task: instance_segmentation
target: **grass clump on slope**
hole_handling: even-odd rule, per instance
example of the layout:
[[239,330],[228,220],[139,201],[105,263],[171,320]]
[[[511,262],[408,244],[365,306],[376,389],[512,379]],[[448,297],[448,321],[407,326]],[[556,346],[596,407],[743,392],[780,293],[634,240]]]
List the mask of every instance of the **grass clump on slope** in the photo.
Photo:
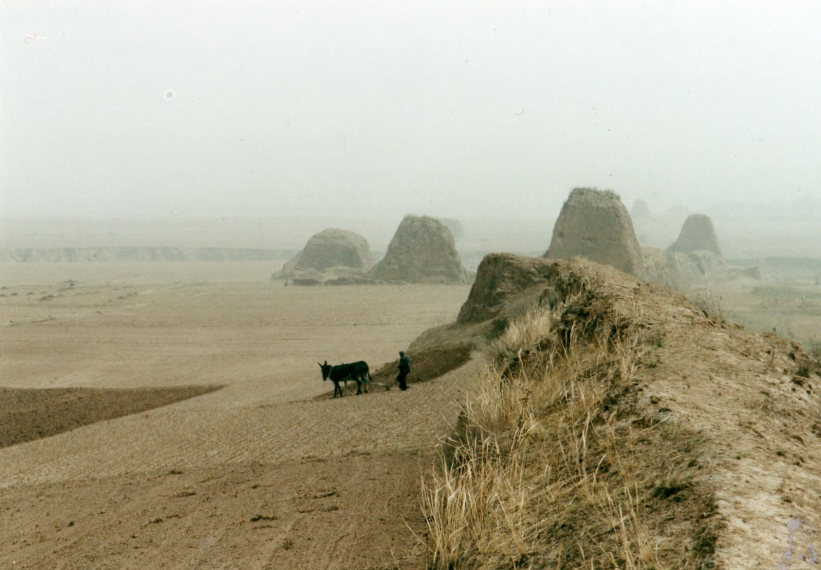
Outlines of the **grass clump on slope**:
[[433,569],[560,568],[708,568],[713,566],[717,520],[712,492],[700,476],[700,437],[658,412],[643,412],[640,406],[641,386],[633,379],[643,353],[651,347],[649,332],[619,321],[589,290],[572,294],[551,309],[539,306],[512,320],[490,349],[490,359],[479,386],[465,405],[454,434],[443,446],[440,464],[423,483],[423,506],[428,524],[428,567]]

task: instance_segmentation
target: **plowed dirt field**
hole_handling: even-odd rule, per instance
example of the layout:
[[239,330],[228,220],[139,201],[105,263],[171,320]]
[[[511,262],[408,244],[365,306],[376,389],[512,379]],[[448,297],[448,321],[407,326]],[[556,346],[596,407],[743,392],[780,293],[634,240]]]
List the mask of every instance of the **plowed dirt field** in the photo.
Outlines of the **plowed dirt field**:
[[[7,286],[0,297],[0,383],[4,396],[0,419],[36,435],[0,448],[0,568],[179,568],[316,569],[417,568],[424,565],[424,524],[417,504],[420,473],[429,466],[435,444],[454,424],[458,403],[478,364],[474,361],[434,381],[414,385],[406,392],[373,385],[369,394],[326,400],[315,398],[333,388],[322,381],[317,361],[367,360],[373,369],[392,359],[426,328],[452,321],[468,292],[468,286],[283,287],[281,283],[263,282]],[[179,401],[167,389],[193,386],[190,398]]]

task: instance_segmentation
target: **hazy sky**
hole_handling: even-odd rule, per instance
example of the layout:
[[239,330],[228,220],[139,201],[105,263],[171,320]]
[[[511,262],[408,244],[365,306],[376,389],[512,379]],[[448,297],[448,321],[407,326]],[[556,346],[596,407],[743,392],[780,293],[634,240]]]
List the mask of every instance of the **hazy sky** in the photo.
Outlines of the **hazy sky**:
[[394,216],[409,212],[462,217],[552,217],[573,186],[594,186],[617,190],[629,207],[637,197],[663,208],[680,202],[693,210],[714,202],[821,199],[821,1],[532,1],[345,1],[3,0],[0,4],[0,217],[284,216]]

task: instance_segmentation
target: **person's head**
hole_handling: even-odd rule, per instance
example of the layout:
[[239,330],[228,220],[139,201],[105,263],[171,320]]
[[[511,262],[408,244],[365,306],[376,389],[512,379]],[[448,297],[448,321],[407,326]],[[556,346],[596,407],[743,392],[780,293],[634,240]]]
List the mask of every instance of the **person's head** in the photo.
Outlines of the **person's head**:
[[400,357],[404,356],[406,354],[402,351],[399,352]]

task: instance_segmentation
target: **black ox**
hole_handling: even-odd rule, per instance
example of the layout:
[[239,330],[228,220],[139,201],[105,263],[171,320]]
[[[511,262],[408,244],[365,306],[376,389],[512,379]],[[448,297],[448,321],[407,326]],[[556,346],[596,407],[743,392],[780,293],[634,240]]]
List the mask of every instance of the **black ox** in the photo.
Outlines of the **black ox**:
[[365,384],[365,392],[368,392],[368,384],[372,381],[367,363],[363,361],[351,363],[335,365],[329,365],[326,360],[324,364],[319,364],[322,372],[323,381],[330,379],[334,384],[334,398],[343,396],[343,391],[340,386],[340,382],[344,381],[346,385],[348,380],[356,381],[357,385],[357,396],[362,392],[362,385]]

